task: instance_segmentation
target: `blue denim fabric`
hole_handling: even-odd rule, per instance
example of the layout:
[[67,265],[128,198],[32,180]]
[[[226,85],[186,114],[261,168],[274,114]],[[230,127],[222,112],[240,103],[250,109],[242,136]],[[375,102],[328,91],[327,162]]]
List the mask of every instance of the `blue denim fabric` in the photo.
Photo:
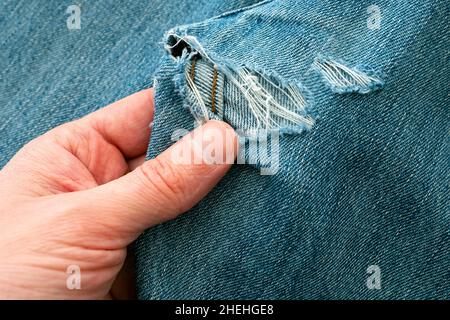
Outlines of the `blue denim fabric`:
[[[224,111],[220,116],[238,130],[246,126],[245,95],[229,95],[232,85],[225,71],[245,69],[264,74],[280,84],[297,83],[300,92],[307,92],[310,114],[316,121],[312,127],[285,131],[279,139],[280,168],[275,175],[261,175],[256,165],[236,165],[207,197],[185,215],[147,231],[137,242],[137,280],[140,299],[207,299],[211,298],[302,299],[427,299],[450,298],[449,128],[448,92],[449,76],[448,45],[448,2],[435,0],[421,1],[267,1],[195,24],[175,28],[166,35],[165,41],[169,52],[162,60],[156,76],[156,113],[148,157],[153,158],[173,143],[171,135],[177,128],[193,129],[195,117],[203,117],[188,90],[185,70],[192,70],[195,57],[211,65],[206,71],[197,70],[204,79],[197,86],[208,85],[209,74],[215,63],[221,78]],[[322,71],[328,60],[328,65],[339,64],[372,79],[365,85],[337,85]],[[370,6],[374,4],[380,8],[381,19],[380,28],[369,28]],[[368,286],[367,281],[372,275],[372,265],[380,270],[380,289]],[[202,91],[207,107],[211,109],[211,99]],[[208,117],[219,117],[208,110]]]
[[[0,168],[4,165],[23,144],[56,125],[76,118],[152,84],[151,77],[157,66],[156,115],[148,157],[153,157],[172,144],[171,135],[176,128],[193,129],[195,108],[185,89],[183,68],[190,65],[193,57],[185,52],[178,61],[167,55],[160,61],[163,51],[162,34],[174,26],[205,20],[199,24],[176,28],[176,33],[195,36],[201,46],[219,65],[235,69],[244,66],[253,71],[258,70],[284,84],[295,83],[308,98],[308,112],[316,121],[311,128],[298,128],[280,137],[280,167],[277,174],[262,176],[257,165],[236,165],[206,199],[180,218],[147,231],[137,242],[137,279],[140,299],[183,298],[263,298],[310,299],[355,298],[359,299],[450,298],[449,161],[448,62],[448,20],[449,4],[444,1],[266,1],[254,7],[241,8],[259,2],[255,0],[210,1],[167,0],[161,1],[75,1],[81,8],[81,30],[68,30],[66,9],[73,1],[3,1],[0,13],[0,136]],[[330,59],[371,74],[379,80],[366,88],[334,87],[314,65],[315,58]],[[235,96],[222,73],[225,112],[223,118],[239,130],[248,120],[242,96]],[[370,290],[366,285],[369,265],[378,265],[381,273],[381,289]],[[380,29],[369,29],[367,8],[374,3],[381,9]],[[238,11],[213,19],[208,18],[231,10]]]
[[[63,0],[2,0],[0,8],[0,164],[0,169],[28,141],[56,126],[84,115],[137,91],[152,85],[152,76],[164,51],[160,41],[165,31],[175,25],[200,21],[214,15],[258,2],[254,0],[209,1],[169,0],[114,1],[110,0]],[[65,10],[72,4],[80,5],[81,13],[81,30],[69,30],[65,22],[69,17]]]

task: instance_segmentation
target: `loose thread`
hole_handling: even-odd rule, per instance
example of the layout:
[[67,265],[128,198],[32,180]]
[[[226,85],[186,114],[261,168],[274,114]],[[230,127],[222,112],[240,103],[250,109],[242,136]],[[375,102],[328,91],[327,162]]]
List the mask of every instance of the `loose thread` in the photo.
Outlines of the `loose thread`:
[[213,113],[216,113],[215,101],[217,84],[217,80],[218,76],[217,67],[218,66],[214,65],[214,70],[212,83],[211,98],[211,109]]

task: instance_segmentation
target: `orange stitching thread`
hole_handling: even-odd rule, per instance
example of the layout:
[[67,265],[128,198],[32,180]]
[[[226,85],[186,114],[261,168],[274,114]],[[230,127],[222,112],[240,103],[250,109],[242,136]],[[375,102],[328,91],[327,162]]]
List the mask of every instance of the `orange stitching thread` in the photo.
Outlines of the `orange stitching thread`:
[[211,109],[213,113],[216,113],[215,102],[216,91],[218,74],[216,65],[214,65],[214,69],[212,86],[211,95]]
[[195,57],[192,61],[191,69],[190,74],[190,76],[193,82],[195,81],[195,69],[196,65],[196,61]]

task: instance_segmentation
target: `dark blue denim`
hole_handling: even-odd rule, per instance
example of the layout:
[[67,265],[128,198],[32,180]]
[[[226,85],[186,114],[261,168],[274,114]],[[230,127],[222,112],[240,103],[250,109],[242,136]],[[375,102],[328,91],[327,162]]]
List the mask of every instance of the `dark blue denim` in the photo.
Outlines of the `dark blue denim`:
[[[147,231],[136,243],[138,292],[141,299],[220,298],[295,299],[450,299],[449,128],[449,2],[442,0],[408,1],[304,1],[282,0],[265,1],[250,8],[257,0],[76,1],[81,8],[81,30],[68,30],[66,9],[73,1],[5,0],[0,9],[0,168],[4,165],[24,143],[55,126],[86,114],[154,83],[152,77],[156,69],[156,113],[148,157],[152,158],[173,143],[171,136],[176,128],[193,129],[195,119],[204,120],[186,83],[185,70],[191,70],[193,61],[199,58],[196,83],[208,108],[208,118],[222,118],[237,129],[251,129],[256,126],[244,95],[229,80],[244,68],[253,74],[264,75],[282,89],[294,84],[306,101],[305,115],[314,119],[314,126],[304,126],[278,119],[274,122],[283,134],[279,138],[279,169],[274,175],[262,175],[258,164],[236,164],[219,185],[199,204],[180,218]],[[211,98],[206,95],[214,63],[218,69],[221,114],[211,112]],[[370,266],[378,266],[380,274],[380,289],[367,287]],[[163,38],[165,31],[182,24],[191,24],[175,28]],[[280,93],[270,85],[272,97]],[[162,59],[164,44],[169,51]]]
[[[257,0],[239,0],[221,1],[199,0],[195,1],[183,0],[128,0],[124,1],[104,0],[1,0],[0,12],[0,169],[28,141],[60,124],[77,118],[142,89],[152,86],[152,76],[164,51],[161,41],[164,32],[174,25],[199,21],[220,13],[257,2]],[[80,5],[81,30],[68,30],[66,22],[70,15],[65,12],[73,4]]]
[[[296,83],[299,92],[307,98],[308,111],[316,123],[310,128],[292,126],[287,130],[286,123],[275,121],[282,134],[279,139],[279,171],[274,175],[261,175],[257,165],[236,164],[214,190],[194,208],[178,219],[148,230],[137,242],[137,280],[140,299],[445,299],[450,298],[449,123],[448,2],[435,0],[421,1],[377,1],[375,10],[373,1],[280,1],[274,0],[212,18],[200,23],[175,28],[167,33],[164,41],[168,51],[156,75],[156,115],[148,156],[153,158],[173,143],[171,135],[178,128],[193,129],[194,119],[221,118],[237,129],[251,129],[255,122],[248,123],[249,112],[248,91],[235,92],[233,80],[244,69],[261,79],[263,75],[275,82],[268,90],[273,98],[291,83]],[[211,97],[221,91],[223,113],[212,112]],[[375,286],[368,284],[376,269],[379,282]],[[209,74],[215,69],[221,84],[217,86]],[[192,87],[197,87],[201,98],[193,98]],[[197,73],[191,85],[188,80],[194,67]],[[380,14],[381,22],[371,21],[373,13]],[[207,111],[203,112],[199,101],[205,104]],[[198,67],[199,61],[210,67]],[[252,90],[255,95],[261,87]]]

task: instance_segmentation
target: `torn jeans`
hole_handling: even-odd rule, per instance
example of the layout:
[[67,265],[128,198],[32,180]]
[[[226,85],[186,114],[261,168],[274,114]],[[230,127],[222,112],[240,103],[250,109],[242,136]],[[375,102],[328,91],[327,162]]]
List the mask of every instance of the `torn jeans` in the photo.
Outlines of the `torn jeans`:
[[[448,40],[448,4],[437,0],[400,2],[380,1],[274,1],[262,2],[193,24],[173,28],[165,33],[164,44],[167,52],[156,75],[155,120],[147,158],[153,158],[174,142],[172,132],[181,128],[189,130],[209,119],[225,120],[238,131],[244,152],[241,159],[207,197],[185,215],[147,231],[136,243],[138,296],[143,299],[423,299],[450,298],[449,135],[448,86],[449,74],[446,44]],[[277,157],[278,169],[261,174],[268,164],[261,162],[258,148],[261,129],[271,142],[276,131]]]

